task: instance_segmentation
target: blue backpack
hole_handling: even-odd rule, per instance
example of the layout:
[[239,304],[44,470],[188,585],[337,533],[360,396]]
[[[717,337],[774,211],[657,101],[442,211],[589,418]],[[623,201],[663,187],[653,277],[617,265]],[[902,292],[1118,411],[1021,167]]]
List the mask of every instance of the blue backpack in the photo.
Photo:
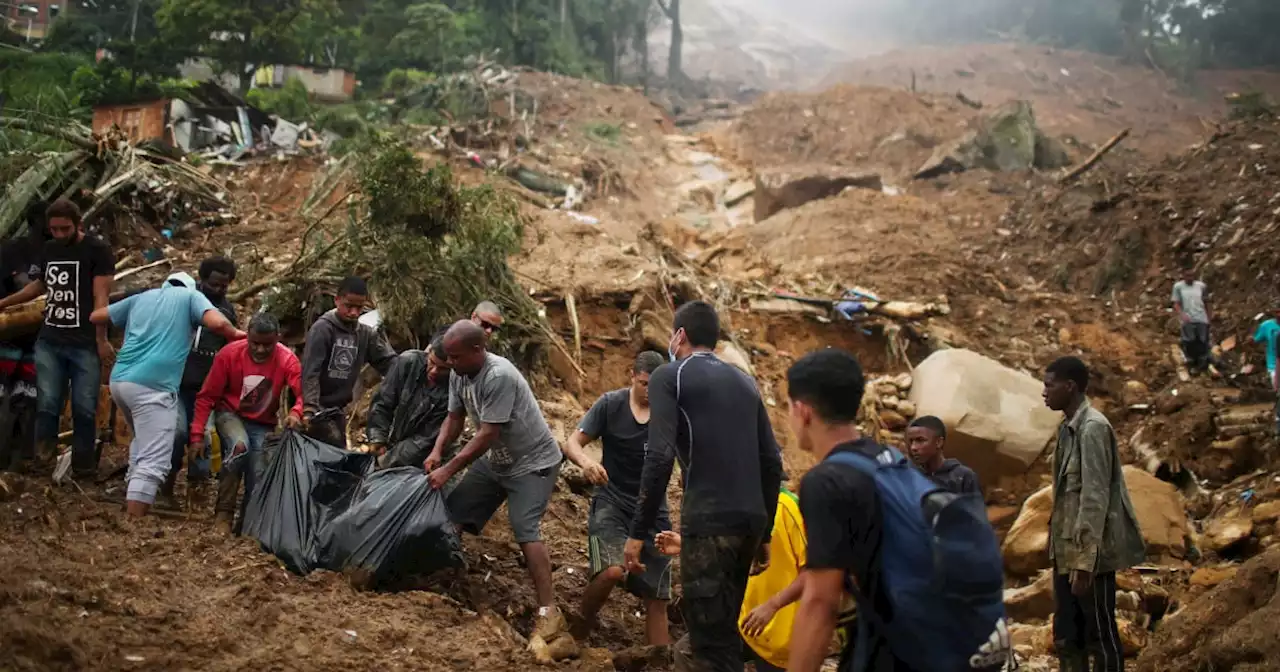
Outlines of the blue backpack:
[[855,670],[866,669],[867,641],[871,626],[886,639],[895,657],[919,672],[952,672],[998,668],[1013,658],[1003,605],[1003,560],[981,496],[950,494],[920,472],[897,450],[883,446],[875,458],[849,451],[832,454],[826,460],[857,468],[875,480],[882,511],[881,580],[892,609],[891,620],[873,612],[873,602],[855,586],[851,586],[859,604],[858,637],[854,650]]

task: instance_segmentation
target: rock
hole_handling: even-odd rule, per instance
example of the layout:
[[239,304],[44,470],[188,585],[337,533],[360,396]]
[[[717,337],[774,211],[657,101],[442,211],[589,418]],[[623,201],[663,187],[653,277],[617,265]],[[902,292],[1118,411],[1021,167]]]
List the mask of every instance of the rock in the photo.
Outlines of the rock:
[[1009,624],[1009,632],[1012,643],[1015,649],[1022,658],[1029,658],[1051,655],[1053,651],[1053,642],[1052,625],[1031,625],[1020,623]]
[[755,191],[755,184],[751,181],[738,181],[729,185],[724,194],[723,198],[723,202],[726,207],[731,208],[736,206],[747,198],[752,196]]
[[888,397],[883,397],[878,400],[878,405],[883,408],[897,411],[900,401],[896,396],[886,396]]
[[1215,416],[1215,423],[1218,428],[1237,426],[1247,426],[1261,424],[1271,425],[1274,421],[1275,413],[1275,403],[1270,404],[1258,404],[1232,407],[1219,413]]
[[1120,591],[1118,590],[1116,594],[1116,610],[1121,611],[1136,612],[1140,611],[1143,602],[1141,597],[1137,592],[1131,591]]
[[573,637],[566,633],[560,633],[549,643],[544,641],[540,635],[535,635],[530,639],[528,647],[539,664],[546,665],[551,665],[561,660],[577,656],[579,652],[579,648]]
[[1134,380],[1125,381],[1123,396],[1124,404],[1131,405],[1150,402],[1150,391],[1148,387],[1140,381]]
[[1041,455],[1047,445],[1056,435],[1062,416],[1045,408],[1042,397],[1043,384],[1039,380],[972,351],[960,349],[935,351],[914,369],[909,399],[914,404],[917,416],[930,415],[939,417],[948,427],[946,454],[961,461],[977,473],[982,483],[994,488],[1003,477],[1021,477]]
[[1006,506],[998,506],[995,505],[987,507],[987,515],[992,527],[999,528],[1011,523],[1016,519],[1020,511],[1020,507]]
[[910,400],[899,400],[897,408],[898,412],[907,418],[912,418],[916,416],[916,407]]
[[879,191],[884,188],[879,174],[854,172],[841,168],[806,166],[781,167],[758,171],[755,177],[754,200],[755,209],[754,216],[756,221],[761,221],[783,210],[798,207],[812,201],[832,197],[851,187],[862,188]]
[[1071,157],[1063,143],[1037,130],[1035,141],[1035,155],[1034,164],[1037,169],[1044,170],[1052,170],[1069,166],[1072,162]]
[[911,389],[914,381],[913,376],[909,373],[903,373],[893,378],[894,385],[901,391],[905,392]]
[[665,320],[652,310],[643,310],[638,314],[637,319],[640,324],[643,343],[644,347],[664,352],[669,345],[672,333],[671,324]]
[[897,411],[885,409],[880,412],[880,419],[884,427],[892,431],[899,431],[905,428],[908,423],[907,419]]
[[1047,619],[1054,613],[1053,579],[1052,570],[1043,570],[1035,581],[1028,585],[1017,589],[1006,589],[1003,594],[1007,617],[1019,621],[1041,619]]
[[1141,650],[1147,646],[1149,635],[1148,630],[1129,620],[1117,619],[1117,624],[1120,635],[1122,649],[1126,656],[1137,656]]
[[[1186,537],[1189,527],[1181,495],[1173,486],[1138,468],[1127,466],[1122,471],[1147,548],[1148,557],[1158,558],[1164,556],[1183,557],[1186,552]],[[1048,550],[1049,518],[1052,512],[1052,489],[1050,485],[1033,494],[1024,504],[1022,510],[1005,539],[1002,549],[1007,570],[1017,575],[1028,576],[1049,566]]]
[[873,381],[871,381],[878,396],[897,396],[899,390],[891,381],[881,379]]
[[1190,527],[1186,516],[1184,500],[1180,492],[1172,485],[1137,467],[1124,466],[1123,474],[1147,548],[1148,558],[1158,558],[1162,556],[1184,557],[1186,552],[1186,538]]
[[1052,511],[1052,487],[1047,487],[1034,494],[1026,500],[1019,515],[1005,538],[1002,548],[1005,565],[1009,572],[1026,577],[1050,566],[1048,551],[1049,522]]
[[1256,524],[1272,523],[1280,519],[1280,500],[1274,500],[1258,504],[1252,508],[1251,513],[1252,520]]
[[[1062,155],[1055,152],[1047,141],[1037,142],[1042,136],[1037,128],[1033,109],[1028,101],[1012,101],[985,117],[976,128],[952,142],[939,145],[930,158],[915,174],[915,179],[930,179],[946,174],[978,168],[1004,172],[1022,171],[1037,166],[1037,156],[1049,163],[1062,160]],[[1041,152],[1037,152],[1039,143]]]
[[1218,566],[1207,566],[1198,568],[1190,577],[1189,582],[1192,587],[1204,589],[1210,589],[1234,577],[1239,569],[1239,565],[1220,565]]
[[[1209,447],[1197,461],[1197,474],[1202,477],[1223,482],[1229,481],[1240,475],[1250,472],[1259,464],[1261,456],[1257,449],[1257,442],[1252,434],[1243,434],[1235,437],[1212,442]],[[1229,430],[1237,429],[1238,426],[1225,428]]]
[[1253,519],[1243,511],[1236,510],[1211,521],[1204,531],[1203,537],[1207,547],[1216,552],[1224,551],[1252,536],[1253,528]]
[[715,353],[721,360],[734,366],[748,375],[754,377],[755,373],[749,356],[738,347],[731,341],[721,341]]

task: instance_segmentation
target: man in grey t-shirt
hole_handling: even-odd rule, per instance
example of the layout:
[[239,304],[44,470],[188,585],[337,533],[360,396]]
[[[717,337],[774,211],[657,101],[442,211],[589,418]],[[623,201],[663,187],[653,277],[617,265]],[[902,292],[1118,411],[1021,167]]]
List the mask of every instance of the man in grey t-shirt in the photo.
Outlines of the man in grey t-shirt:
[[[440,489],[456,474],[467,468],[462,480],[448,495],[446,503],[453,523],[469,533],[478,535],[503,502],[507,502],[509,521],[517,543],[522,547],[540,606],[534,632],[547,641],[566,629],[563,616],[554,605],[551,561],[540,534],[540,522],[555,486],[563,456],[526,380],[508,360],[488,352],[485,330],[468,320],[455,323],[445,334],[443,348],[452,371],[449,387],[449,414],[424,465],[432,487]],[[444,449],[459,438],[464,424],[464,410],[476,428],[476,434],[456,456],[443,463]]]
[[1211,362],[1210,324],[1211,316],[1207,302],[1208,287],[1196,278],[1194,269],[1188,266],[1183,273],[1182,279],[1174,284],[1171,298],[1175,313],[1179,318],[1181,326],[1181,346],[1189,368],[1193,370],[1204,370]]

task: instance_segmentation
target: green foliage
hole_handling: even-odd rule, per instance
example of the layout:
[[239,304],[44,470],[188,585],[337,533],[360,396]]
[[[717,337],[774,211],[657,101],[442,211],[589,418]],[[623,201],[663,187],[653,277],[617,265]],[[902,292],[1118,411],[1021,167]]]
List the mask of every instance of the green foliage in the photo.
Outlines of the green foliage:
[[242,89],[248,91],[248,80],[261,64],[296,63],[302,61],[307,44],[316,45],[324,36],[316,34],[338,18],[338,6],[331,0],[300,0],[247,3],[237,0],[164,0],[156,16],[160,32],[168,43],[185,45],[188,49],[212,60],[221,71],[240,75]]
[[71,119],[87,123],[91,120],[91,109],[85,104],[76,88],[66,86],[78,69],[90,62],[85,58],[66,54],[50,53],[33,53],[4,49],[0,49],[0,89],[4,94],[4,116],[27,116],[54,120]]
[[298,77],[289,77],[281,88],[255,88],[248,91],[246,98],[249,103],[268,113],[296,123],[313,120],[314,111],[309,94],[303,82]]
[[505,307],[515,338],[541,337],[537,307],[520,288],[507,264],[507,258],[519,250],[523,229],[515,201],[487,187],[471,188],[455,184],[447,163],[423,170],[421,162],[404,144],[384,135],[371,138],[358,154],[356,173],[367,220],[357,226],[359,244],[349,247],[343,266],[368,273],[380,307],[392,328],[425,337],[469,311],[479,300],[494,299]]
[[431,73],[411,68],[397,68],[392,70],[384,77],[381,91],[383,95],[402,95],[420,87],[433,80],[435,76]]
[[620,125],[605,122],[589,123],[585,128],[585,133],[589,138],[610,144],[616,144],[621,137],[622,131]]

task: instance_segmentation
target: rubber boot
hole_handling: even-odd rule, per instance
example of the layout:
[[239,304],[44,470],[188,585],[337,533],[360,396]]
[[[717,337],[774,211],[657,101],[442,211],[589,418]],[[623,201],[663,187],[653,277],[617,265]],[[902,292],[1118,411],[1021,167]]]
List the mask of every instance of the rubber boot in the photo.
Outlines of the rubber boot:
[[1090,672],[1088,656],[1086,652],[1081,650],[1071,649],[1060,643],[1055,647],[1058,652],[1059,672]]
[[171,472],[161,486],[157,494],[155,505],[158,508],[170,510],[178,510],[178,505],[175,497],[175,493],[177,474]]

